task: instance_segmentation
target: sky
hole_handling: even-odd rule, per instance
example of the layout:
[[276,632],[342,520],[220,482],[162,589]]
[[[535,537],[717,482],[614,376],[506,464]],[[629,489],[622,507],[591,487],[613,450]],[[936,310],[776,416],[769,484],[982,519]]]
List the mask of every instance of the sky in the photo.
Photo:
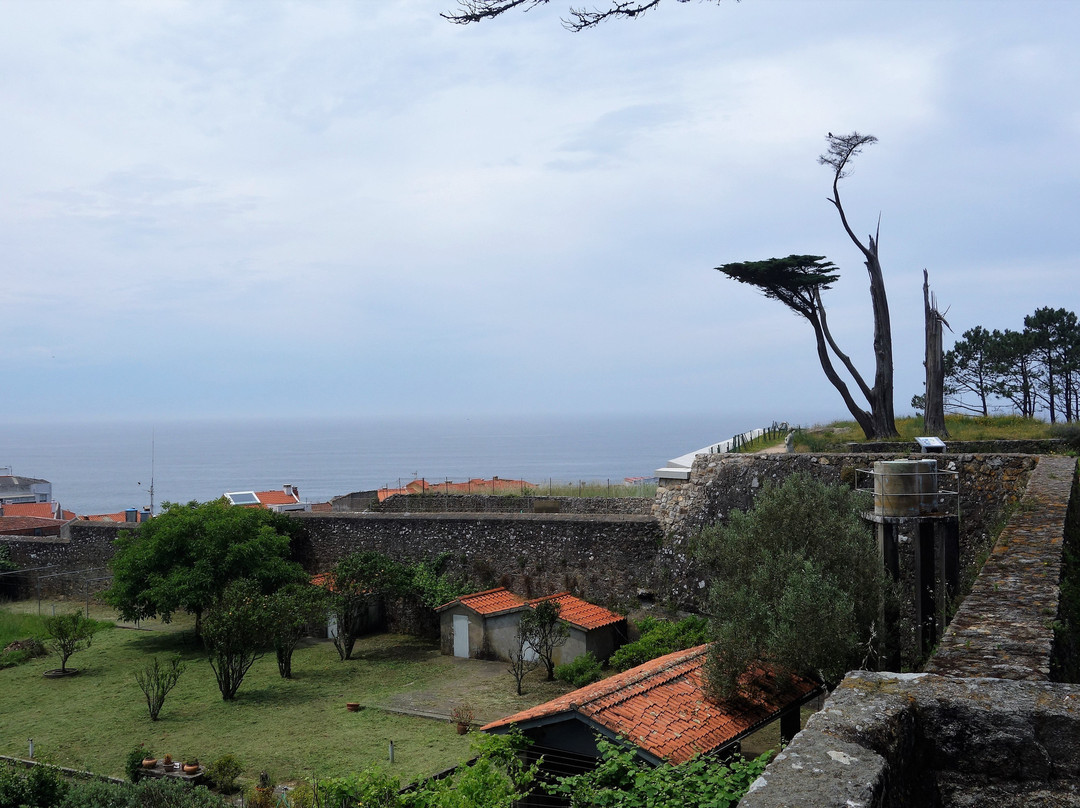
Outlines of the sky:
[[1045,305],[1080,310],[1077,274],[1080,200],[1080,4],[1066,0],[995,2],[772,0],[665,3],[643,17],[572,34],[559,24],[571,0],[465,27],[441,19],[455,0],[197,0],[0,0],[0,363],[0,409],[6,421],[259,416],[746,412],[755,426],[779,419],[804,424],[846,415],[817,363],[810,327],[782,306],[714,271],[719,264],[799,253],[825,255],[840,267],[841,279],[825,298],[837,341],[872,380],[872,326],[865,269],[830,203],[831,170],[817,163],[827,132],[874,134],[840,189],[853,228],[863,238],[880,225],[880,254],[892,312],[898,414],[922,388],[923,268],[950,325],[946,347],[969,327],[1022,329],[1024,316]]

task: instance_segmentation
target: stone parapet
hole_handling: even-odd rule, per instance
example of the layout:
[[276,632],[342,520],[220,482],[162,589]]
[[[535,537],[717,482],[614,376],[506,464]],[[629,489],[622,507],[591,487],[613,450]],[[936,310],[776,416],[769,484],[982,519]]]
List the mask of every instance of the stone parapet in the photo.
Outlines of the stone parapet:
[[1023,500],[999,536],[972,589],[953,618],[935,654],[926,667],[929,672],[958,677],[990,677],[1006,679],[1049,680],[1054,641],[1054,621],[1057,616],[1067,510],[1077,461],[1071,457],[1043,457],[1030,477]]
[[392,496],[370,509],[385,513],[393,512],[426,513],[528,513],[547,508],[549,512],[567,514],[612,514],[651,515],[653,506],[653,497],[580,497],[519,495],[435,494],[409,494]]
[[1012,808],[1034,805],[1080,805],[1080,685],[1049,682],[1064,544],[1073,541],[1070,502],[1076,483],[1076,459],[1044,456],[1030,477],[1020,506],[1012,515],[968,597],[956,615],[925,674],[851,672],[789,746],[771,763],[740,804],[746,808],[784,808],[857,805],[872,808],[915,805],[961,808],[990,805]]

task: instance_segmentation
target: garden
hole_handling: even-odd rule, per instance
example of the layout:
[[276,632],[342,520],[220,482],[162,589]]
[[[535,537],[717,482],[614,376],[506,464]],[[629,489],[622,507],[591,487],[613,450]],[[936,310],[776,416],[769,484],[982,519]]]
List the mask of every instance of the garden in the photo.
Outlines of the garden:
[[[543,682],[543,672],[533,673],[522,697],[515,696],[504,665],[442,656],[435,642],[405,635],[381,634],[358,638],[351,659],[342,661],[330,640],[305,639],[294,652],[291,679],[281,677],[272,651],[254,662],[234,700],[223,700],[205,652],[193,639],[193,619],[179,614],[171,622],[112,623],[113,610],[101,606],[90,614],[110,626],[95,633],[90,647],[76,652],[68,662],[80,675],[57,679],[44,678],[44,671],[60,667],[56,654],[33,658],[0,671],[0,755],[26,758],[33,738],[36,759],[102,774],[124,777],[124,763],[133,747],[141,745],[145,757],[197,758],[205,765],[228,753],[237,756],[248,780],[265,771],[279,782],[347,775],[379,763],[406,783],[456,765],[469,757],[469,737],[458,735],[453,725],[421,715],[446,715],[467,700],[477,721],[492,719],[546,700],[568,689],[565,684]],[[162,707],[158,721],[152,721],[135,675],[156,657],[163,665],[177,654],[185,667]],[[7,604],[0,613],[0,633],[45,634],[37,620],[37,601]],[[44,614],[71,612],[72,604],[43,603]],[[394,764],[389,763],[389,742],[394,742]],[[345,708],[349,701],[360,705],[355,713]]]

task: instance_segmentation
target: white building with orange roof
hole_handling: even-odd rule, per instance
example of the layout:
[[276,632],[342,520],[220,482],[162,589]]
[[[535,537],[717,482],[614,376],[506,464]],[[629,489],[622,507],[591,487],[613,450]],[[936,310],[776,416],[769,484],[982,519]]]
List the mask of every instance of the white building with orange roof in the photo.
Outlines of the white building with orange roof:
[[281,490],[257,491],[247,491],[225,492],[224,496],[229,504],[242,507],[262,507],[276,512],[299,511],[306,511],[310,510],[310,505],[301,501],[298,488],[294,485],[284,484]]

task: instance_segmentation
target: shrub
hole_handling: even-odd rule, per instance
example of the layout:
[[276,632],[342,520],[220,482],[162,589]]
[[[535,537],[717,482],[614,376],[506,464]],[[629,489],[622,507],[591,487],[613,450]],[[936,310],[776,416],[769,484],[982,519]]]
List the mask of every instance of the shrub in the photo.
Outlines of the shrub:
[[143,771],[142,761],[150,756],[141,743],[133,747],[129,752],[125,760],[124,771],[130,783],[136,783],[141,779]]
[[618,671],[624,671],[666,654],[700,645],[710,640],[707,621],[703,618],[689,616],[677,622],[666,621],[647,616],[637,624],[640,634],[639,640],[626,644],[613,654],[609,664]]
[[217,789],[224,794],[231,794],[237,790],[236,779],[243,771],[243,767],[237,757],[231,754],[225,754],[212,762],[208,767],[206,772],[207,776]]
[[32,767],[24,773],[11,764],[3,763],[0,767],[0,806],[15,808],[53,808],[60,805],[68,788],[67,784],[60,775],[59,770],[51,766],[39,764]]
[[556,666],[555,671],[555,677],[572,685],[579,688],[599,680],[603,676],[601,665],[591,652],[587,652],[568,663]]
[[181,661],[179,655],[175,655],[170,660],[167,666],[163,667],[156,656],[141,670],[136,671],[135,678],[146,699],[151,720],[157,721],[164,702],[167,695],[176,684],[185,667]]

